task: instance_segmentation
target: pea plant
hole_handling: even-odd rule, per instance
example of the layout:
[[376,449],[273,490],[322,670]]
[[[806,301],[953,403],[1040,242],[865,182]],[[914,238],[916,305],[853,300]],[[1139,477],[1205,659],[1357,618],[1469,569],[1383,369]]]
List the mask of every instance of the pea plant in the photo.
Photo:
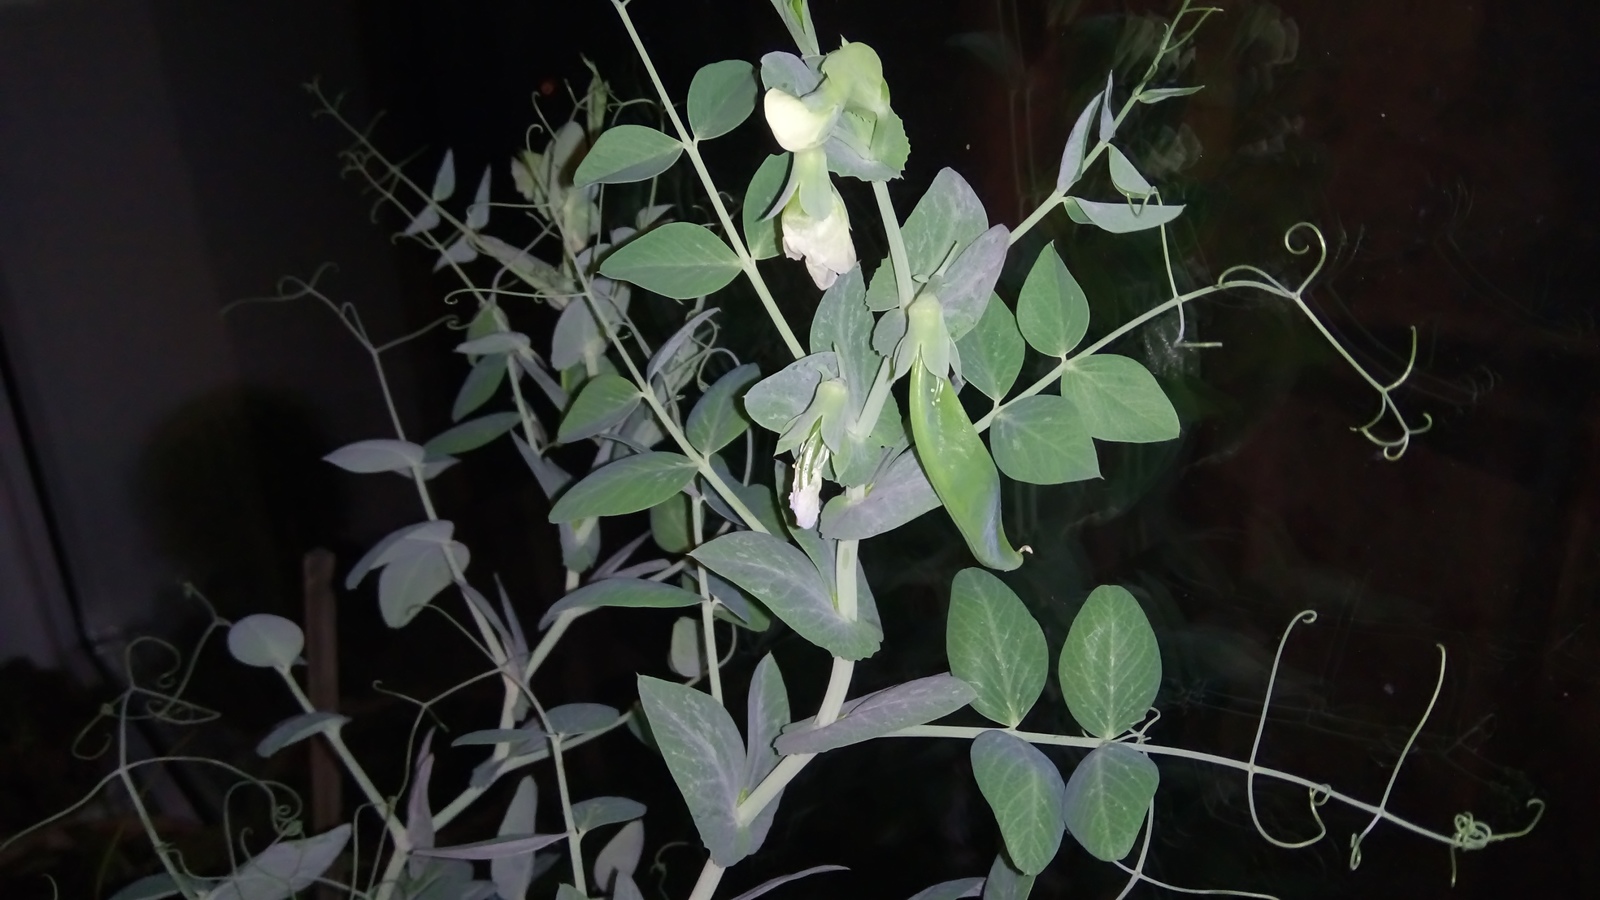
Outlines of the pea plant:
[[[651,104],[620,103],[596,73],[564,122],[540,121],[537,142],[510,160],[516,200],[497,200],[486,170],[470,203],[457,205],[455,161],[446,153],[430,185],[412,179],[313,86],[324,113],[351,136],[344,162],[460,285],[450,296],[474,307],[458,347],[465,369],[449,429],[420,443],[409,438],[385,377],[384,352],[354,309],[331,298],[315,279],[288,282],[275,300],[309,298],[330,308],[372,360],[394,433],[337,449],[326,460],[353,473],[398,473],[413,483],[421,518],[381,539],[348,571],[348,588],[373,579],[385,623],[402,629],[426,611],[454,624],[489,662],[482,675],[451,690],[495,690],[499,720],[449,740],[423,728],[431,699],[412,727],[405,784],[385,790],[344,742],[348,717],[314,707],[296,674],[306,642],[297,624],[270,614],[213,624],[238,662],[272,671],[303,710],[260,740],[263,757],[303,740],[325,740],[363,796],[355,821],[309,836],[281,786],[255,780],[277,809],[273,840],[219,877],[192,873],[146,813],[124,742],[115,772],[143,818],[163,870],[126,888],[119,899],[280,900],[312,889],[374,900],[638,898],[645,806],[622,796],[574,797],[566,757],[623,726],[657,748],[703,843],[705,860],[688,900],[712,900],[726,871],[761,850],[793,779],[821,754],[882,738],[968,742],[972,773],[1002,836],[989,871],[928,887],[915,897],[1021,900],[1070,835],[1088,854],[1127,873],[1125,895],[1141,882],[1193,893],[1146,875],[1163,759],[1187,758],[1244,780],[1259,837],[1280,848],[1307,847],[1328,835],[1318,810],[1331,801],[1371,816],[1349,843],[1350,868],[1380,822],[1413,832],[1457,854],[1511,837],[1464,813],[1440,832],[1391,812],[1389,794],[1445,680],[1444,646],[1434,694],[1375,803],[1257,762],[1279,664],[1275,657],[1249,755],[1241,760],[1159,743],[1155,703],[1163,669],[1155,632],[1133,593],[1113,583],[1093,588],[1057,648],[1001,574],[1026,565],[1032,548],[1014,545],[1004,529],[1002,478],[1046,486],[1100,477],[1099,444],[1172,441],[1183,423],[1160,383],[1140,361],[1111,351],[1133,331],[1219,291],[1253,291],[1296,307],[1377,395],[1378,415],[1355,430],[1395,460],[1429,421],[1407,417],[1393,397],[1408,373],[1386,382],[1361,367],[1305,302],[1328,254],[1321,232],[1308,222],[1289,229],[1283,247],[1309,271],[1291,284],[1248,264],[1181,291],[1168,226],[1182,214],[1119,145],[1119,131],[1140,109],[1201,91],[1181,81],[1196,30],[1216,9],[1183,3],[1163,26],[1140,79],[1108,79],[1076,118],[1048,195],[1016,226],[991,222],[977,193],[956,170],[940,170],[902,221],[890,200],[911,151],[876,52],[858,41],[824,50],[805,0],[772,0],[796,48],[701,67],[680,103],[658,74],[624,0],[612,3],[658,96]],[[430,480],[465,454],[498,439],[512,441],[551,504],[566,592],[528,628],[511,596],[481,572],[430,494]],[[859,560],[861,543],[929,514],[949,517],[973,562],[949,583],[945,671],[852,697],[855,664],[882,651],[888,635]],[[577,618],[624,608],[683,609],[664,644],[673,678],[638,676],[638,706],[627,712],[574,697],[538,697],[532,681]],[[1046,242],[1012,297],[995,290],[1018,241],[1059,208],[1075,226],[1160,243],[1169,297],[1089,342],[1091,300],[1054,246]],[[739,634],[785,627],[832,660],[819,708],[797,715],[777,660],[769,653],[749,670],[744,711],[725,702]],[[768,373],[721,344],[718,299],[759,304],[792,361]],[[740,194],[719,187],[700,150],[755,118],[781,149],[746,172]],[[1263,779],[1305,788],[1315,835],[1294,841],[1268,832],[1256,810],[1255,786]],[[106,710],[124,732],[136,717],[197,718],[174,680],[134,685]],[[888,258],[862,266],[842,190],[870,192]],[[788,319],[767,276],[799,261],[821,297],[783,304],[814,309],[808,323]],[[458,834],[452,825],[501,783],[516,784],[495,835]],[[1078,734],[1020,731],[1053,674]],[[441,804],[434,760],[447,753],[479,755],[469,782]],[[655,201],[674,167],[704,191],[697,215]],[[602,519],[648,513],[648,531],[616,548],[603,548]],[[552,768],[560,817],[540,816],[534,766]],[[645,303],[682,323],[657,342],[637,322]],[[747,900],[791,880],[840,868],[823,865],[770,881],[740,896]],[[555,323],[519,332],[509,313],[530,308]],[[555,449],[589,458],[587,470],[568,473],[552,456]],[[525,240],[492,235],[491,213],[521,229]],[[938,724],[970,706],[989,726]],[[1295,628],[1317,620],[1308,609],[1286,624],[1278,656]],[[597,850],[585,836],[620,825]],[[1037,379],[1017,387],[1030,353]],[[1072,748],[1072,766],[1040,748]]]

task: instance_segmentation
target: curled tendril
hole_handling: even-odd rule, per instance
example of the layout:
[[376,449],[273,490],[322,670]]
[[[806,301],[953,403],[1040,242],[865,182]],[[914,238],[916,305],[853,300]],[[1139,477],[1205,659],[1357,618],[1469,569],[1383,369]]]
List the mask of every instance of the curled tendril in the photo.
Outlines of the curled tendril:
[[1454,818],[1454,833],[1450,841],[1451,887],[1455,885],[1457,877],[1457,867],[1456,850],[1469,851],[1480,850],[1495,842],[1525,836],[1537,826],[1546,808],[1545,802],[1534,797],[1525,804],[1535,810],[1534,818],[1523,829],[1496,835],[1487,823],[1476,820],[1470,812],[1458,813]]
[[1254,785],[1257,772],[1256,762],[1262,737],[1283,652],[1289,637],[1297,624],[1313,624],[1319,616],[1314,610],[1305,610],[1296,614],[1285,628],[1275,654],[1252,748],[1246,767],[1248,805],[1253,824],[1262,838],[1275,846],[1286,849],[1298,849],[1313,845],[1323,839],[1327,833],[1327,829],[1320,817],[1319,809],[1331,797],[1331,787],[1324,785],[1309,789],[1309,806],[1311,814],[1318,827],[1318,833],[1311,838],[1297,842],[1282,841],[1268,834],[1261,822],[1255,800]]
[[1351,837],[1349,867],[1353,872],[1361,862],[1360,844],[1382,818],[1402,766],[1434,709],[1444,682],[1447,665],[1447,651],[1441,643],[1437,645],[1440,655],[1438,675],[1433,693],[1421,717],[1399,755],[1373,817],[1361,832]]
[[[1411,350],[1404,370],[1393,382],[1384,383],[1369,373],[1337,339],[1305,302],[1304,296],[1311,283],[1323,271],[1328,259],[1327,241],[1319,228],[1308,222],[1298,222],[1285,232],[1283,242],[1285,248],[1291,255],[1302,256],[1316,250],[1316,264],[1292,291],[1268,273],[1254,265],[1239,265],[1228,268],[1218,277],[1216,288],[1252,288],[1292,301],[1350,367],[1380,395],[1380,405],[1377,414],[1367,423],[1351,428],[1380,449],[1385,460],[1396,461],[1404,455],[1413,436],[1428,431],[1432,425],[1432,417],[1424,412],[1420,426],[1410,422],[1395,401],[1393,395],[1413,373],[1417,352],[1417,333],[1414,326],[1411,330]],[[1390,417],[1399,428],[1399,435],[1387,437],[1378,433],[1377,426]]]

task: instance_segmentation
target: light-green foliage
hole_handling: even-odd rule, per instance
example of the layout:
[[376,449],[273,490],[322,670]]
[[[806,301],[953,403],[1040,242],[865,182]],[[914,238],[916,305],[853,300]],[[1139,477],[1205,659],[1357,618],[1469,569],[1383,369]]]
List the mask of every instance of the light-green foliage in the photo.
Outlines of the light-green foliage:
[[[1099,478],[1098,443],[1176,440],[1184,425],[1160,383],[1138,360],[1106,352],[1143,324],[1221,290],[1254,290],[1298,307],[1326,259],[1320,232],[1303,222],[1285,236],[1289,251],[1315,259],[1293,288],[1248,265],[1180,294],[1172,276],[1167,226],[1181,215],[1119,144],[1119,130],[1135,106],[1186,97],[1200,86],[1151,84],[1183,75],[1178,60],[1211,10],[1184,4],[1162,30],[1141,80],[1106,84],[1075,119],[1051,193],[1017,226],[992,225],[980,197],[957,171],[942,169],[899,222],[888,192],[904,167],[907,141],[877,54],[861,43],[823,49],[805,0],[772,0],[799,51],[708,63],[681,98],[667,93],[624,2],[612,3],[658,94],[654,122],[616,121],[621,106],[596,74],[568,121],[512,158],[513,203],[484,178],[472,203],[458,204],[453,156],[445,155],[430,185],[416,183],[323,99],[354,142],[344,161],[403,216],[403,235],[428,249],[473,304],[452,428],[418,445],[401,430],[336,450],[327,461],[353,473],[398,473],[411,480],[423,517],[379,541],[351,572],[350,588],[375,573],[384,621],[398,629],[427,613],[454,621],[491,665],[478,689],[502,692],[499,720],[452,742],[481,759],[470,782],[436,810],[431,736],[400,750],[411,763],[410,785],[376,785],[342,740],[345,717],[314,709],[296,678],[305,640],[295,624],[271,615],[214,624],[239,662],[272,670],[303,709],[260,741],[263,756],[303,740],[327,740],[385,830],[381,843],[349,848],[350,825],[308,838],[292,814],[278,821],[275,841],[230,872],[200,877],[160,840],[124,758],[112,777],[128,787],[165,869],[117,896],[281,900],[325,877],[343,854],[341,891],[370,900],[641,896],[634,877],[645,843],[642,805],[625,797],[572,798],[564,755],[623,726],[651,736],[709,855],[689,900],[710,900],[725,869],[759,850],[790,781],[819,753],[886,736],[969,740],[975,782],[995,814],[1004,846],[987,874],[931,887],[917,897],[1024,898],[1069,834],[1096,858],[1120,863],[1144,837],[1128,884],[1143,880],[1162,756],[1184,757],[1246,774],[1308,787],[1315,806],[1334,799],[1463,851],[1503,839],[1467,816],[1450,835],[1430,832],[1375,806],[1254,761],[1223,758],[1149,740],[1162,668],[1157,636],[1134,594],[1115,584],[1093,588],[1055,654],[1055,691],[1086,736],[1019,731],[1047,688],[1052,650],[1026,599],[993,572],[1029,565],[1003,532],[1003,478],[1046,485]],[[492,604],[477,586],[486,581],[430,494],[428,480],[463,455],[506,437],[516,444],[558,524],[568,592],[526,632],[511,597]],[[949,669],[849,700],[855,661],[894,649],[859,563],[860,542],[938,509],[953,520],[975,562],[951,583],[946,647]],[[1058,207],[1076,225],[1161,243],[1172,295],[1085,345],[1096,303],[1051,243],[1037,253],[1015,298],[996,288],[1010,248]],[[677,682],[640,675],[633,711],[534,694],[533,678],[576,618],[634,608],[688,609],[661,642]],[[724,657],[737,630],[767,628],[773,617],[833,660],[819,709],[795,721],[783,676],[771,655],[757,665],[743,715],[725,706]],[[754,296],[793,360],[766,373],[721,342],[716,308]],[[699,147],[739,128],[770,126],[791,150],[716,179]],[[814,321],[787,321],[757,261],[789,251],[827,293],[786,304],[817,309]],[[437,839],[498,780],[519,781],[495,838],[452,844]],[[672,173],[700,183],[705,204],[686,209],[616,204],[599,187],[649,182]],[[107,712],[123,726],[135,715],[199,722],[177,686],[134,685]],[[1392,391],[1333,346],[1380,393],[1380,416],[1360,431],[1396,458],[1418,431],[1393,403]],[[311,298],[329,306],[368,354],[393,414],[382,354],[353,309],[329,298],[314,279],[290,282],[276,299]],[[600,519],[648,511],[655,546],[630,543],[602,561]],[[553,767],[560,827],[539,833],[537,784],[526,770],[548,759]],[[878,221],[836,217],[838,186],[873,194]],[[853,231],[880,230],[890,254],[866,271],[854,261]],[[685,323],[671,335],[644,335],[630,312],[645,304]],[[567,473],[547,453],[558,443],[591,448],[587,469]],[[1116,198],[1072,194],[1104,158]],[[969,705],[1000,728],[930,724]],[[525,299],[549,306],[556,319],[518,332]],[[626,821],[624,826],[585,865],[584,835]],[[1016,390],[1030,348],[1046,374]],[[765,448],[789,460],[770,484]],[[742,209],[730,209],[725,186],[744,186]],[[532,223],[526,246],[489,231],[510,233]],[[974,422],[965,400],[989,410]]]

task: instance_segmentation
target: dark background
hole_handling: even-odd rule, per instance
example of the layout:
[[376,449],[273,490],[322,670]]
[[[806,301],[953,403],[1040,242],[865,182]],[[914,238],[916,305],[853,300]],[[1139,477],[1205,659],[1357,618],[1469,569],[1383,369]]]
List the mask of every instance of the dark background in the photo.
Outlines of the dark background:
[[[1150,873],[1183,886],[1269,891],[1286,897],[1585,896],[1600,893],[1593,846],[1597,733],[1597,349],[1592,288],[1596,68],[1589,60],[1600,14],[1586,2],[1300,2],[1231,4],[1205,26],[1189,79],[1207,91],[1148,111],[1126,136],[1133,158],[1150,158],[1186,129],[1199,153],[1160,183],[1190,206],[1174,235],[1192,281],[1248,261],[1295,281],[1305,265],[1281,249],[1283,230],[1305,219],[1327,234],[1331,255],[1310,306],[1379,379],[1398,376],[1415,326],[1420,352],[1400,406],[1435,423],[1394,463],[1349,429],[1370,419],[1378,399],[1292,308],[1234,295],[1190,311],[1190,337],[1224,347],[1174,351],[1168,325],[1125,339],[1116,350],[1144,357],[1172,391],[1187,424],[1178,443],[1104,450],[1105,482],[1011,492],[1007,530],[1038,553],[1012,578],[1057,648],[1077,605],[1095,583],[1133,588],[1158,626],[1166,669],[1155,740],[1244,757],[1279,632],[1299,609],[1320,611],[1287,650],[1261,761],[1375,799],[1433,687],[1440,643],[1451,661],[1438,705],[1399,780],[1390,808],[1439,832],[1466,809],[1505,832],[1522,826],[1531,796],[1551,804],[1533,835],[1461,857],[1454,890],[1445,848],[1381,825],[1350,874],[1345,843],[1366,819],[1328,806],[1329,840],[1308,851],[1277,851],[1254,834],[1238,776],[1165,761]],[[445,312],[426,254],[388,239],[393,216],[371,225],[358,182],[338,179],[338,129],[311,117],[304,79],[349,92],[347,114],[363,123],[384,110],[376,140],[425,179],[445,146],[454,149],[463,186],[488,164],[504,192],[505,158],[526,140],[536,92],[559,114],[565,79],[582,89],[584,52],[626,97],[644,94],[642,73],[608,3],[41,2],[0,4],[0,300],[7,411],[7,536],[35,562],[2,599],[13,660],[0,671],[0,833],[10,833],[69,802],[103,770],[65,755],[136,633],[194,637],[193,612],[169,585],[193,578],[225,615],[298,609],[300,553],[331,545],[345,562],[416,512],[404,484],[327,473],[319,455],[386,427],[367,363],[324,311],[309,305],[217,311],[332,260],[330,292],[359,306],[376,336],[404,334]],[[904,213],[940,166],[955,166],[982,194],[995,221],[1017,222],[1137,17],[1171,10],[1149,2],[823,2],[812,7],[825,47],[840,33],[878,48],[914,153],[896,200]],[[823,861],[856,870],[787,889],[789,896],[901,897],[939,879],[983,874],[999,842],[960,745],[886,741],[823,758],[790,789],[765,855],[728,874],[726,892]],[[501,572],[528,621],[561,590],[541,498],[509,447],[489,447],[435,484],[484,572]],[[381,783],[396,784],[404,761],[387,750],[410,711],[371,686],[425,694],[472,672],[471,657],[426,625],[383,631],[364,591],[340,610],[351,741],[375,754]],[[948,578],[968,562],[936,515],[865,547],[894,657],[862,665],[856,692],[939,670]],[[767,2],[637,0],[631,8],[671,90],[681,96],[699,65],[788,45]],[[635,670],[662,675],[667,616],[614,614],[581,621],[540,679],[541,696],[628,704]],[[0,894],[34,897],[48,871],[75,897],[149,871],[128,821],[104,810],[0,857]],[[1088,289],[1101,332],[1164,296],[1153,237],[1105,239],[1054,217],[1043,227]],[[621,793],[650,802],[647,853],[695,835],[657,760],[621,734],[574,760],[579,794]],[[228,713],[207,739],[219,754],[244,750],[291,707],[269,682],[211,650],[197,697]],[[390,367],[407,425],[426,435],[444,427],[461,366],[441,333],[397,352]],[[783,661],[797,711],[816,705],[826,663],[791,637],[761,638],[734,662],[735,682],[769,648]],[[1035,896],[1115,897],[1123,876],[1069,847],[1040,881]],[[210,786],[179,778],[164,788],[171,828],[205,860]],[[1261,788],[1264,823],[1285,840],[1313,834],[1302,793]],[[737,192],[764,137],[750,125],[707,151]],[[664,851],[669,895],[686,895],[700,858],[684,847]],[[862,259],[876,260],[868,197],[850,193]],[[755,315],[740,326],[766,362],[778,347]],[[1070,728],[1047,693],[1029,727]],[[814,294],[800,280],[785,300],[800,311]],[[546,311],[518,309],[530,331],[549,324]],[[442,764],[441,782],[464,773],[466,757]],[[460,826],[493,828],[497,810]]]

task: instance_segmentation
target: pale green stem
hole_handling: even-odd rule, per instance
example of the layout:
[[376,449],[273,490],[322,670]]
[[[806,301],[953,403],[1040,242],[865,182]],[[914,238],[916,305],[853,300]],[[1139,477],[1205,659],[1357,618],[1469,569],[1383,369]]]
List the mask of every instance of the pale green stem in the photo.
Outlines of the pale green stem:
[[657,92],[664,111],[676,132],[722,225],[725,237],[737,256],[743,271],[753,287],[787,347],[796,359],[804,357],[806,352],[787,322],[759,271],[754,259],[746,247],[698,150],[698,141],[684,125],[636,29],[623,0],[613,0],[613,4]]
[[[836,607],[841,617],[850,622],[856,621],[858,614],[857,569],[859,540],[839,540],[836,546],[835,578],[837,595]],[[860,493],[859,489],[852,488],[851,490]]]
[[583,296],[596,320],[601,324],[610,343],[617,352],[641,396],[682,453],[694,463],[700,474],[746,524],[752,530],[767,534],[767,529],[742,500],[727,484],[711,465],[708,457],[702,454],[691,444],[674,418],[657,397],[654,390],[626,351],[609,316],[604,313],[593,294],[590,278],[579,267],[574,265],[583,287]]
[[[323,735],[368,800],[376,810],[384,815],[385,823],[396,846],[396,854],[404,854],[409,844],[405,829],[394,815],[388,800],[384,798],[361,765],[348,748],[338,728],[331,728],[323,731]],[[284,667],[276,670],[303,711],[309,713],[317,711],[290,671]]]
[[[772,771],[739,805],[737,813],[739,822],[744,825],[752,822],[769,803],[773,802],[785,787],[818,754],[794,754],[783,757]],[[813,720],[814,727],[823,727],[836,721],[848,691],[853,675],[854,662],[835,657],[824,698]]]
[[708,860],[707,860],[688,900],[711,900],[726,869]]
[[[119,715],[118,763],[117,773],[134,807],[141,824],[165,870],[187,900],[198,900],[190,890],[183,873],[169,852],[166,844],[162,839],[146,806],[137,784],[133,780],[127,753],[127,709],[123,708]],[[128,698],[124,697],[122,702],[125,706]]]
[[1069,357],[1065,358],[1047,374],[1006,402],[998,404],[987,414],[973,424],[979,432],[986,430],[1001,411],[1024,398],[1036,395],[1059,379],[1063,372],[1078,358],[1092,355],[1124,335],[1170,309],[1192,300],[1225,289],[1213,284],[1167,300],[1123,324],[1092,344]]
[[581,896],[587,896],[586,879],[580,845],[580,838],[572,814],[572,804],[564,764],[561,736],[552,734],[550,738],[551,753],[557,777],[558,789],[566,831],[569,854],[573,873],[573,885]]
[[858,417],[851,427],[851,434],[858,438],[867,437],[876,425],[889,395],[893,380],[893,358],[886,357],[880,361],[880,365],[871,388]]
[[886,183],[874,181],[872,185],[874,195],[889,245],[891,262],[896,279],[898,297],[901,309],[908,308],[913,298],[912,279],[908,257],[900,225],[889,196]]
[[[698,587],[701,598],[701,624],[706,670],[712,697],[721,705],[724,701],[714,627],[714,602],[711,597],[707,575],[704,566],[697,566]],[[696,496],[691,499],[691,506],[694,546],[699,547],[703,540],[704,520],[702,500]]]
[[[1189,3],[1185,2],[1164,31],[1161,43],[1146,71],[1115,117],[1115,128],[1119,127],[1137,104],[1137,99],[1157,71],[1162,57],[1168,52],[1172,35],[1177,23],[1188,9]],[[1059,189],[1054,191],[1009,234],[1008,243],[1014,244],[1066,198],[1066,189]],[[1110,146],[1108,141],[1101,140],[1086,154],[1079,170],[1084,171]],[[1110,102],[1110,97],[1105,97],[1101,102]],[[1096,123],[1091,123],[1091,127],[1097,127]]]

